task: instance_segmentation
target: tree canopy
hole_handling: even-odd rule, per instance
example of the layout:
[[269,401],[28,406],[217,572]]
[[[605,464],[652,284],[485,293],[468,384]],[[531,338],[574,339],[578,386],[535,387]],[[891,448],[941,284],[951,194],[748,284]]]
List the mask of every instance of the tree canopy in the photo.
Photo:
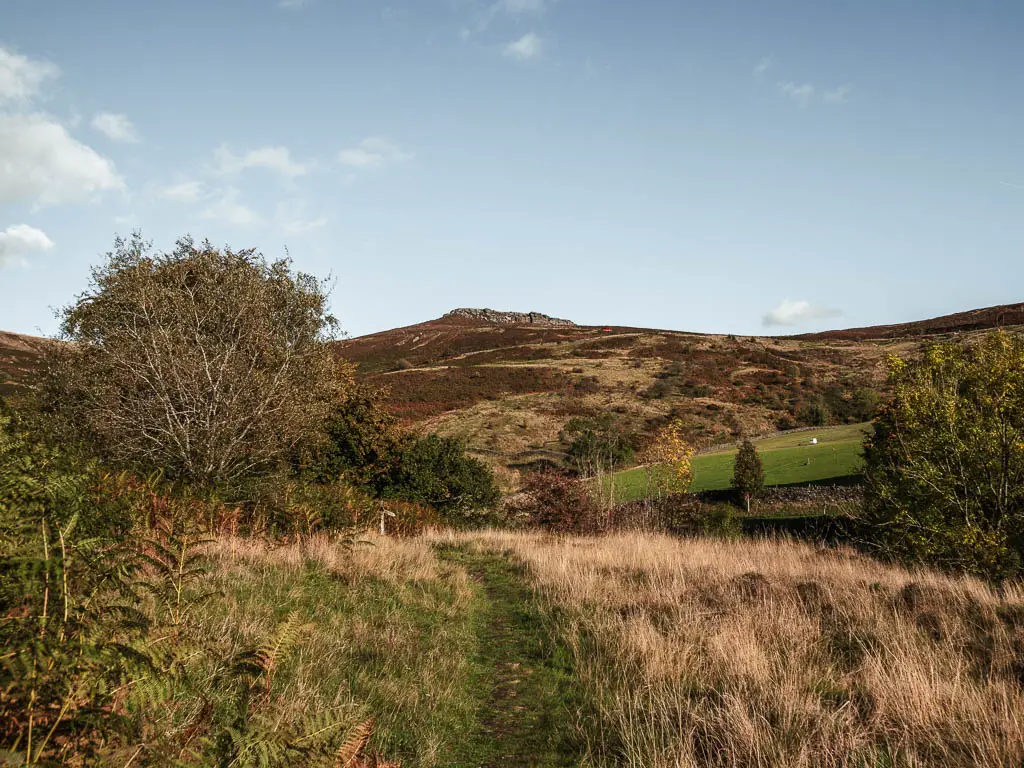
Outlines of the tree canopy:
[[762,491],[764,486],[764,474],[761,460],[755,447],[751,441],[748,439],[743,441],[736,457],[732,481],[732,485],[745,501],[748,513],[750,508],[750,501]]
[[71,343],[54,352],[48,395],[53,406],[69,415],[69,422],[79,426],[104,456],[122,464],[160,469],[170,476],[205,485],[229,485],[273,468],[296,445],[320,440],[327,416],[351,384],[351,369],[336,360],[328,344],[337,325],[329,310],[325,283],[295,270],[287,258],[269,262],[254,250],[215,249],[208,241],[198,245],[186,236],[169,253],[157,253],[138,233],[127,239],[118,238],[103,264],[93,269],[89,289],[62,311],[61,337]]
[[1002,332],[994,332],[977,344],[940,343],[927,347],[919,360],[890,359],[890,381],[894,394],[876,418],[874,432],[865,447],[867,487],[866,518],[876,541],[894,555],[969,571],[997,579],[1020,569],[1024,537],[1024,339]]

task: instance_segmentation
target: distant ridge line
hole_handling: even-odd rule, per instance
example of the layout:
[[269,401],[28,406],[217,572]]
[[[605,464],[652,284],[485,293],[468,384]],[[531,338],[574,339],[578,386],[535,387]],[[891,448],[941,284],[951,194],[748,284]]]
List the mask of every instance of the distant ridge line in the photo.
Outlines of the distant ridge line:
[[800,339],[815,339],[858,340],[900,338],[969,331],[1024,325],[1024,303],[1017,303],[970,310],[919,321],[895,324],[832,330],[814,333],[794,335],[787,338]]

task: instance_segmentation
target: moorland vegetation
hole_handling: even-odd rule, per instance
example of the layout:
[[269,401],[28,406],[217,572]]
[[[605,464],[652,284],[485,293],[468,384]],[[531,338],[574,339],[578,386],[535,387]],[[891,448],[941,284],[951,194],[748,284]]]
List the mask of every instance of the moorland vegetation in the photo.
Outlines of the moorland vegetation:
[[[61,341],[47,346],[41,374],[0,406],[0,760],[12,765],[431,766],[464,765],[711,766],[1019,766],[1024,756],[1024,591],[1024,341],[1012,332],[926,342],[915,354],[891,355],[885,385],[839,389],[804,420],[849,423],[873,421],[863,449],[863,484],[851,489],[766,489],[779,447],[757,439],[701,458],[688,413],[651,411],[642,428],[618,411],[567,413],[560,432],[566,459],[499,473],[449,431],[406,419],[396,404],[416,402],[409,373],[432,377],[406,346],[392,374],[366,376],[339,352],[326,283],[261,255],[183,239],[167,254],[137,236],[117,240],[85,292],[63,311]],[[726,397],[727,382],[701,383],[659,360],[665,391],[643,399]],[[527,328],[531,344],[582,344],[599,356],[614,352],[622,339],[577,336],[576,327]],[[703,458],[720,463],[725,487],[694,493]],[[562,377],[574,397],[589,397],[587,377],[555,369],[536,375]],[[617,470],[633,466],[635,494],[624,502],[616,492]],[[825,500],[827,528],[791,524]],[[750,530],[798,532],[810,541],[745,536]],[[723,351],[686,341],[698,366]],[[743,378],[757,370],[731,376],[742,398],[758,390]]]

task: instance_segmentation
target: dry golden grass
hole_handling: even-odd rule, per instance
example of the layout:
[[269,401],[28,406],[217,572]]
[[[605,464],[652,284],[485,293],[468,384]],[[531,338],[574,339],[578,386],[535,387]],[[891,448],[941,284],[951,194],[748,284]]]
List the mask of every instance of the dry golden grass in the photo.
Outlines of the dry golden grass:
[[508,552],[526,564],[546,606],[554,610],[565,643],[571,648],[580,682],[595,710],[592,751],[603,764],[651,768],[695,766],[1020,766],[1024,757],[1024,592],[1018,585],[999,594],[978,581],[895,569],[848,550],[826,550],[792,542],[683,540],[640,534],[587,539],[497,532],[478,534],[434,534],[436,540]]

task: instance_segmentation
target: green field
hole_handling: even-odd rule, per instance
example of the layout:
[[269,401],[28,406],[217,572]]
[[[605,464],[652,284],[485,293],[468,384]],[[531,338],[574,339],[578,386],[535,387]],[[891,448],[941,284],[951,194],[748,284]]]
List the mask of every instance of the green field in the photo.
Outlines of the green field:
[[[753,441],[764,465],[766,485],[774,485],[819,481],[856,474],[862,464],[861,445],[870,423],[802,431],[771,438]],[[700,454],[693,459],[694,480],[691,490],[697,491],[726,489],[730,487],[736,447]],[[615,483],[615,496],[618,501],[630,501],[643,497],[647,483],[647,470],[641,467],[619,472],[606,481]],[[809,445],[810,438],[817,438],[818,445]]]

